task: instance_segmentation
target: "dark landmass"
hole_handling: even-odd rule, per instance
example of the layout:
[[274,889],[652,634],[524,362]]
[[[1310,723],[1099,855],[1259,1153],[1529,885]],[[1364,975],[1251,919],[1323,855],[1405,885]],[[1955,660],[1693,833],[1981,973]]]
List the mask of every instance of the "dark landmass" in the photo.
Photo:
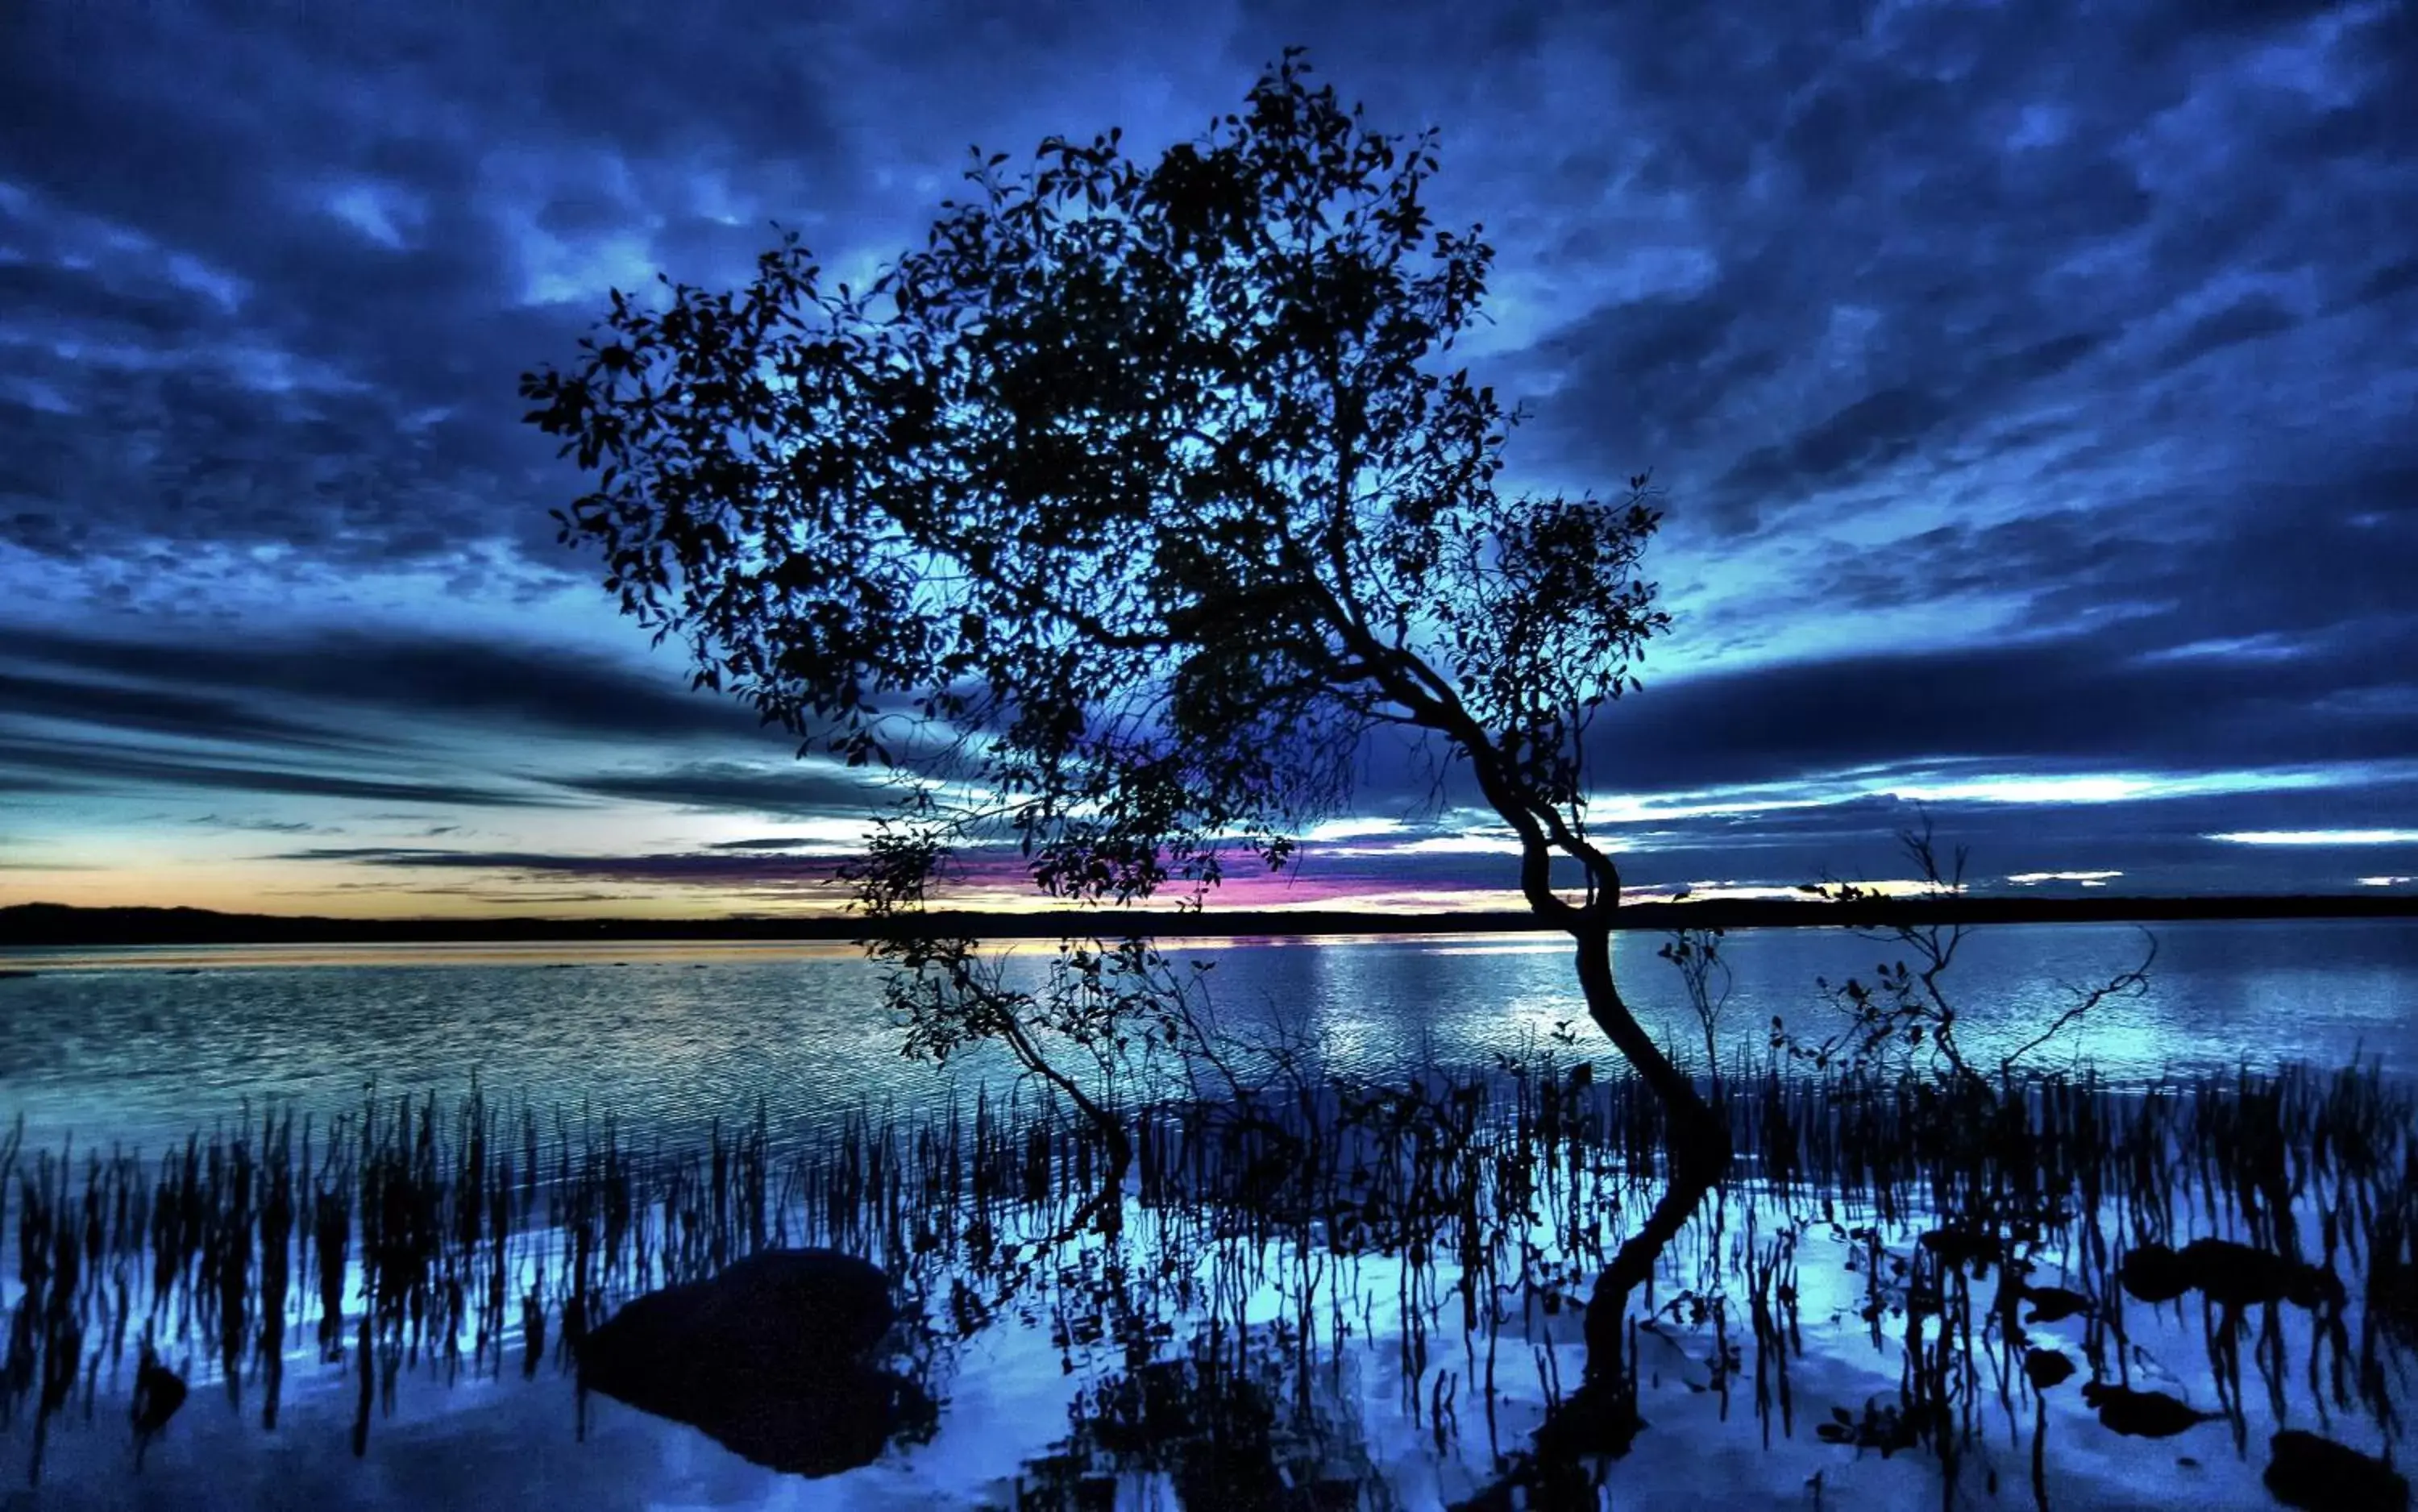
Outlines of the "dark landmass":
[[[1100,937],[1253,938],[1344,935],[1550,932],[1526,913],[1383,913],[1347,910],[1188,912],[1171,910],[1024,913],[933,912],[875,923],[857,917],[695,919],[351,919],[226,913],[192,909],[92,909],[37,903],[0,908],[0,947],[203,944],[472,942],[599,940],[760,940],[851,941],[876,936],[917,935],[988,939],[1057,939],[1071,933]],[[1887,925],[2418,918],[2418,894],[2200,896],[2196,897],[2002,896],[1854,901],[1732,899],[1632,904],[1620,909],[1615,928],[1646,931]]]

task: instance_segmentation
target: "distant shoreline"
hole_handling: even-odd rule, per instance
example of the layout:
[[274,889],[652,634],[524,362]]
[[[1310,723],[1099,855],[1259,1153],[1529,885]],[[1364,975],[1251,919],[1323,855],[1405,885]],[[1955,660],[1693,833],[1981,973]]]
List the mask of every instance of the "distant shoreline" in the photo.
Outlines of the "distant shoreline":
[[[1378,913],[1339,910],[1197,912],[1118,910],[1035,913],[938,911],[874,925],[864,918],[580,919],[537,918],[360,920],[218,912],[192,909],[91,909],[39,903],[0,908],[0,949],[219,944],[344,944],[611,940],[758,940],[850,941],[875,938],[1057,939],[1064,937],[1255,938],[1389,934],[1553,933],[1528,913]],[[1747,899],[1630,904],[1619,909],[1614,927],[1630,932],[1716,927],[1725,930],[1939,924],[1982,924],[2418,918],[2418,894],[2173,896],[1967,896],[1951,899],[1875,899],[1851,903]]]

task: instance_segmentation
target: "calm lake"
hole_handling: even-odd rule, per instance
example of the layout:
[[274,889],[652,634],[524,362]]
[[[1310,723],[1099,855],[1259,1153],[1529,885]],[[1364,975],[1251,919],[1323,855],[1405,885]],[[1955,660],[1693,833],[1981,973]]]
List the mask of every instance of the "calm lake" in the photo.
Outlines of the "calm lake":
[[[1615,1059],[1584,1020],[1566,951],[1544,936],[1176,941],[1171,956],[1206,963],[1211,1008],[1240,1042],[1281,1031],[1368,1086],[1513,1058],[1530,1069],[1472,1088],[1472,1125],[1437,1102],[1364,1136],[1390,1153],[1325,1161],[1312,1181],[1246,1139],[1202,1199],[1139,1178],[1117,1233],[1069,1224],[1088,1167],[1008,1137],[996,1147],[1039,1185],[986,1197],[963,1109],[1013,1079],[1002,1059],[972,1054],[942,1070],[901,1059],[870,968],[849,947],[671,944],[129,949],[7,953],[0,980],[0,1143],[23,1120],[0,1219],[0,1325],[68,1338],[54,1413],[30,1346],[0,1366],[0,1508],[312,1506],[1430,1508],[1486,1494],[1587,1358],[1575,1299],[1653,1196],[1616,1089],[1569,1073]],[[1808,1095],[1741,1109],[1737,1175],[1664,1253],[1631,1344],[1644,1431],[1614,1466],[1600,1504],[1649,1507],[2270,1507],[2268,1436],[2287,1427],[2407,1463],[2407,1386],[2418,1363],[2418,1212],[2403,1172],[2418,1160],[2418,926],[2350,922],[2159,925],[2147,992],[2105,1003],[2046,1067],[2090,1066],[2118,1088],[2033,1111],[2043,1137],[1940,1155]],[[698,1235],[730,1232],[750,1181],[788,1244],[832,1244],[883,1264],[923,1321],[911,1372],[937,1410],[839,1474],[787,1474],[682,1425],[570,1386],[561,1341],[574,1315],[713,1268]],[[2146,952],[2140,931],[2096,925],[1997,927],[1970,934],[1946,981],[1967,1054],[1986,1062]],[[2204,1234],[2324,1262],[2346,1286],[2339,1301],[2271,1303],[2238,1342],[2195,1300],[2145,1306],[2117,1280],[2120,1256]],[[1836,1020],[1815,980],[1869,974],[1895,950],[1840,932],[1761,931],[1730,936],[1723,1061],[1764,1061],[1772,1018],[1816,1036]],[[2003,1265],[1955,1263],[1924,1244],[1945,1175],[1968,1169],[2051,1202],[2020,1244],[2030,1285],[2079,1307],[2018,1327]],[[473,1086],[568,1138],[519,1169],[466,1164],[458,1101]],[[1687,1065],[1702,1062],[1701,1035],[1656,936],[1617,945],[1623,988]],[[135,1336],[150,1329],[193,1394],[138,1464],[128,1421]],[[2149,1432],[2085,1401],[2085,1380],[2025,1383],[2049,1353],[2102,1389],[2154,1395],[2185,1415]],[[842,1188],[803,1156],[837,1129],[839,1146],[895,1162],[871,1186]],[[20,1234],[54,1224],[75,1286],[28,1287]],[[266,1107],[314,1119],[322,1142],[298,1161],[256,1135]],[[695,1158],[764,1109],[767,1166]],[[2299,1076],[2233,1100],[2232,1073],[2360,1063],[2373,1081]],[[370,1082],[383,1105],[435,1092],[432,1126],[361,1119]],[[607,1116],[620,1148],[683,1152],[687,1165],[623,1165],[593,1132]],[[234,1164],[158,1159],[214,1128]],[[283,1198],[243,1168],[290,1175],[301,1201],[290,1248]],[[84,1202],[54,1159],[71,1140],[78,1177],[111,1195]],[[520,1155],[510,1111],[480,1161]],[[1898,1437],[1921,1413],[1951,1456]]]
[[[617,944],[160,948],[0,953],[0,969],[38,972],[0,983],[0,1123],[23,1115],[30,1146],[120,1141],[151,1149],[273,1099],[316,1112],[356,1105],[366,1080],[388,1092],[461,1092],[474,1077],[491,1092],[539,1106],[611,1109],[624,1130],[681,1138],[765,1104],[775,1128],[801,1129],[869,1100],[911,1104],[1008,1071],[1002,1057],[978,1053],[944,1071],[900,1059],[898,1033],[877,1010],[876,970],[846,945]],[[2374,1060],[2392,1077],[2418,1076],[2418,925],[2394,921],[2161,924],[2147,993],[2104,1004],[2050,1062],[2084,1058],[2108,1077],[2131,1079],[2303,1061],[2332,1066]],[[1273,1023],[1308,1028],[1339,1067],[1366,1073],[1481,1061],[1574,1024],[1578,1056],[1610,1052],[1585,1021],[1567,951],[1547,937],[1492,936],[1171,942],[1173,958],[1214,963],[1207,979],[1213,1009],[1244,1034]],[[1979,929],[1967,938],[1946,986],[1962,1014],[1967,1048],[1983,1051],[2062,1009],[2079,988],[2140,962],[2145,936],[2124,925],[2039,925]],[[1724,943],[1736,981],[1722,1021],[1727,1041],[1760,1059],[1775,1015],[1799,1031],[1825,1031],[1837,1015],[1817,989],[1902,954],[1841,931],[1741,931]],[[1660,937],[1639,934],[1615,942],[1622,985],[1648,1025],[1685,1046],[1697,1041],[1674,969],[1655,957]]]

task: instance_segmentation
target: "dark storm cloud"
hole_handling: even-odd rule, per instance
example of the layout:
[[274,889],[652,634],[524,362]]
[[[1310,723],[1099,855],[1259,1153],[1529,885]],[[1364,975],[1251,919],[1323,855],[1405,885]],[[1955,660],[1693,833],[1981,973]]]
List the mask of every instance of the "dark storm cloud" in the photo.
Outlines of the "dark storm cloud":
[[[2325,397],[2406,367],[2371,305],[2344,326],[2313,332],[2283,288],[2297,282],[2325,299],[2388,300],[2406,287],[2418,182],[2386,135],[2309,137],[2313,126],[2342,115],[2406,117],[2408,72],[2375,47],[2398,7],[2309,7],[2242,26],[2190,8],[2140,8],[2114,17],[2053,8],[1846,7],[1791,13],[1762,40],[1642,11],[1610,55],[1603,120],[1639,145],[1615,180],[1676,196],[1674,224],[1696,269],[1559,319],[1521,360],[1538,417],[1524,437],[1569,477],[1611,481],[1651,464],[1673,488],[1675,520],[1735,534],[1791,519],[1836,488],[1905,494],[2050,444],[2071,447],[2114,434],[2137,453],[2186,439],[2257,464],[2257,441],[2283,420],[2337,441],[2302,453],[2352,467],[2381,434],[2380,418],[2327,409]],[[1616,244],[1622,196],[1570,196],[1554,255]],[[2154,380],[2196,359],[2212,388],[2159,409]],[[2349,31],[2331,52],[2278,66],[2276,49],[2306,49],[2331,26]],[[2015,435],[2008,422],[2033,412],[2058,417],[2055,432]],[[2080,502],[2120,509],[2133,485],[2115,484]],[[2287,466],[2269,456],[2242,482],[2279,481]],[[2219,287],[2237,274],[2273,286]]]
[[[73,336],[120,342],[168,339],[208,329],[215,318],[216,305],[199,291],[156,286],[116,286],[93,267],[30,261],[0,263],[0,307],[13,312],[12,328],[19,333],[54,337]],[[22,249],[31,226],[21,215],[0,207],[14,239]],[[58,256],[66,248],[44,249]]]
[[2270,296],[2253,295],[2200,319],[2166,348],[2160,359],[2166,367],[2181,367],[2206,354],[2286,330],[2299,323],[2300,316]]
[[277,854],[275,860],[355,863],[404,870],[456,870],[494,872],[522,876],[575,877],[603,882],[662,883],[712,887],[833,882],[835,859],[790,856],[675,853],[624,856],[585,856],[524,852],[481,852],[366,848],[314,848]]
[[182,693],[172,688],[130,686],[13,675],[0,671],[0,715],[69,722],[185,739],[285,744],[330,750],[358,749],[365,742],[320,725],[266,713],[231,699]]
[[301,821],[283,821],[261,817],[225,817],[216,814],[192,817],[185,822],[198,827],[242,832],[294,834],[328,832],[328,827]]
[[[754,714],[729,699],[681,688],[667,661],[652,676],[596,652],[445,635],[339,632],[222,643],[121,639],[33,627],[12,627],[10,646],[28,661],[66,670],[152,682],[157,688],[138,695],[100,684],[45,681],[46,696],[66,709],[127,707],[129,719],[150,718],[149,727],[218,739],[288,739],[315,730],[249,707],[311,708],[326,719],[344,705],[411,722],[432,719],[513,726],[542,734],[652,740],[744,737],[763,729]],[[157,690],[198,687],[225,690],[228,699],[187,697]],[[154,698],[162,702],[146,714],[142,705]]]
[[33,775],[19,771],[0,771],[0,792],[18,794],[67,794],[83,790],[80,785],[51,778]]
[[791,837],[757,837],[712,843],[706,849],[718,852],[727,851],[762,852],[793,851],[811,848],[811,843]]
[[[788,783],[732,765],[676,766],[644,776],[583,774],[546,788],[524,787],[528,756],[514,738],[616,741],[638,748],[756,747],[787,758],[796,744],[732,700],[682,688],[672,666],[628,664],[589,651],[425,634],[338,632],[241,639],[138,639],[16,625],[8,639],[26,671],[0,673],[1,761],[77,791],[119,793],[157,787],[476,805],[557,807],[663,792],[667,802],[715,804],[719,793],[743,798],[750,812],[817,812],[853,785],[819,782],[809,768]],[[102,746],[57,730],[54,721],[166,741],[242,744],[240,757],[117,741]],[[357,770],[363,764],[443,771],[449,781],[406,781]],[[279,828],[284,820],[242,820],[242,828]],[[862,796],[840,806],[862,813]]]
[[35,789],[103,794],[172,788],[245,791],[275,796],[401,801],[468,807],[558,807],[569,805],[546,795],[455,783],[394,780],[294,770],[232,765],[92,745],[0,739],[0,783],[23,782],[29,771]]
[[695,808],[796,817],[859,817],[885,806],[885,790],[841,769],[802,764],[791,770],[759,768],[727,762],[700,762],[645,771],[557,776],[551,779],[558,787],[598,797],[650,802]]
[[2418,579],[2418,447],[2379,449],[2320,481],[2288,481],[2255,489],[2226,480],[2143,497],[2127,512],[2063,507],[1985,526],[1951,524],[1861,552],[1838,549],[1808,572],[1802,590],[1845,614],[2011,589],[2029,595],[2038,629],[2078,623],[2097,611],[2119,610],[2124,621],[2091,643],[2105,657],[2215,640],[2280,636],[2298,646],[2315,636],[2356,664],[2344,674],[2407,683],[2410,664],[2399,653],[2418,623],[2407,585]]
[[2381,646],[2358,635],[2284,650],[2266,662],[2217,651],[2182,657],[2111,655],[2104,642],[2087,638],[2003,647],[1879,653],[1693,677],[1649,687],[1599,722],[1593,749],[1599,783],[1622,791],[1667,791],[1798,779],[1861,767],[1967,758],[1999,762],[1998,775],[2022,772],[2194,771],[2405,760],[2418,751],[2418,698],[2362,700],[2407,687],[2403,657],[2418,656],[2418,634],[2406,627]]
[[2365,280],[2351,297],[2351,302],[2357,304],[2389,300],[2418,286],[2418,257],[2410,257],[2385,266],[2378,269]]
[[[2322,574],[2336,559],[2284,537],[2226,544],[2250,581],[2262,545],[2275,610],[2264,616],[2258,594],[2196,596],[2189,576],[2147,575],[2127,589],[2188,595],[2181,602],[2094,634],[2053,634],[2067,620],[2050,614],[2023,640],[1768,661],[1722,671],[1660,676],[1649,663],[1644,689],[1601,711],[1588,740],[1593,787],[1600,794],[1719,796],[1718,789],[1840,777],[1862,770],[1893,773],[1908,784],[1963,762],[1971,777],[2237,772],[2280,768],[2330,770],[2330,801],[2349,808],[2377,770],[2418,759],[2418,695],[2406,669],[2418,663],[2418,618],[2395,603],[2395,543],[2386,524],[2368,526],[2380,564],[2340,571],[2339,623],[2310,623],[2322,587],[2290,582],[2294,573]],[[2002,558],[2011,546],[1957,540],[1925,546],[1926,570],[1910,574],[1886,561],[1829,569],[1819,588],[1844,612],[1920,601],[1925,590],[1978,589],[2022,570]],[[1480,802],[1463,771],[1436,786],[1433,742],[1422,751],[1389,737],[1372,738],[1356,764],[1356,812],[1432,815],[1440,803]],[[2051,557],[2080,527],[2047,523],[2027,537],[2028,548]],[[2277,625],[2273,634],[2234,635],[2242,623]]]
[[1722,481],[1739,489],[1758,493],[1783,488],[1814,487],[1851,482],[1906,457],[1957,411],[1946,396],[1901,384],[1872,393],[1810,427],[1783,444],[1758,449],[1735,465]]

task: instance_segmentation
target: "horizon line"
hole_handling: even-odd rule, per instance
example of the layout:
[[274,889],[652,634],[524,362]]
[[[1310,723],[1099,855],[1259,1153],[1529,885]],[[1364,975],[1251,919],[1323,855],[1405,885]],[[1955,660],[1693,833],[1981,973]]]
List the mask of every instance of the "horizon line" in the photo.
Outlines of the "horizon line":
[[[861,914],[783,916],[736,914],[696,918],[512,916],[353,919],[328,916],[239,913],[181,906],[87,906],[35,902],[0,907],[0,949],[162,944],[329,943],[595,939],[857,940],[946,934],[973,938],[1310,936],[1356,934],[1568,933],[1563,926],[1521,909],[1456,912],[1333,909],[1204,910],[1119,908],[1002,910],[933,909],[876,920]],[[1887,927],[1891,925],[2418,918],[2418,894],[2379,893],[2043,896],[1966,893],[1945,896],[1662,899],[1621,904],[1605,926],[1618,932],[1704,928]]]

